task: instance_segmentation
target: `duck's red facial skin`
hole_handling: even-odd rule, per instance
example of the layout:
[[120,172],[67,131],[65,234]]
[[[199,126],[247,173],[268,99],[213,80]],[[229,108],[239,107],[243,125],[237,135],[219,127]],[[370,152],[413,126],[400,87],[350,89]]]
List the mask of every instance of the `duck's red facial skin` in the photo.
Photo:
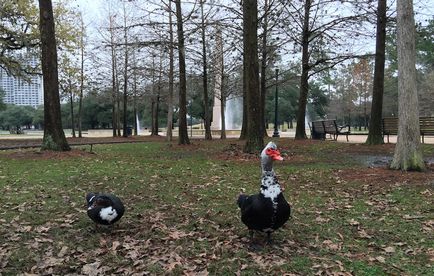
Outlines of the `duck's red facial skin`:
[[277,160],[281,161],[284,159],[281,156],[279,151],[271,148],[269,148],[266,150],[266,154],[272,158],[273,160]]

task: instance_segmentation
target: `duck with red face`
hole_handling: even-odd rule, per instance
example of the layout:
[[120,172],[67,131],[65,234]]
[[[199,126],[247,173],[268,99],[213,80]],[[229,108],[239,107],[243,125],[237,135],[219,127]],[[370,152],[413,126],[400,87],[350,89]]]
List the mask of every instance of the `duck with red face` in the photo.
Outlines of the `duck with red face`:
[[273,169],[273,162],[277,160],[283,160],[275,143],[269,142],[261,153],[261,158],[262,176],[261,180],[260,191],[258,194],[250,195],[240,194],[237,202],[239,207],[241,210],[241,221],[248,227],[252,242],[254,230],[266,233],[268,243],[271,243],[271,233],[280,228],[289,219],[291,211],[290,206],[284,197],[276,175]]

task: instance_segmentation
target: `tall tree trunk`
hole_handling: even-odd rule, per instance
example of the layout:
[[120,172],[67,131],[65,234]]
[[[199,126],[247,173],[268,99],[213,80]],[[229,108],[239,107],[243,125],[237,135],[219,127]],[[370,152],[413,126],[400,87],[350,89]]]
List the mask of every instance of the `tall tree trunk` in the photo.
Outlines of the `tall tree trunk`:
[[80,13],[81,26],[80,47],[81,64],[80,73],[80,88],[79,97],[78,116],[78,137],[82,139],[82,105],[84,86],[84,42],[85,28],[82,14]]
[[247,114],[247,120],[248,122],[246,142],[244,148],[244,152],[256,153],[262,149],[264,145],[262,127],[261,128],[262,122],[260,115],[260,103],[261,105],[259,90],[259,75],[258,52],[258,46],[257,27],[258,23],[257,12],[258,14],[257,0],[245,0],[243,4],[243,49],[246,68],[246,82]]
[[157,88],[157,94],[154,98],[152,112],[153,112],[152,117],[152,131],[151,135],[159,136],[159,132],[159,104],[161,91],[162,81],[162,69],[163,71],[162,64],[162,59],[163,51],[161,51],[159,66],[159,72]]
[[[155,74],[156,70],[155,65],[155,55],[153,55],[152,58],[152,78],[151,76],[152,81],[151,94],[152,94],[151,99],[152,97],[151,110],[151,136],[157,136],[158,134],[158,117],[157,119],[158,110],[157,112],[158,106],[158,97],[155,92],[156,80]],[[158,88],[157,90],[157,95],[158,93]]]
[[174,50],[173,52],[174,46],[173,30],[172,21],[172,5],[171,7],[172,0],[169,0],[169,76],[168,101],[167,103],[168,107],[167,122],[166,137],[167,141],[172,141],[173,137],[172,128],[173,130],[173,102],[174,80]]
[[268,54],[267,49],[268,22],[268,0],[264,0],[264,8],[263,25],[262,23],[263,28],[263,32],[261,49],[262,51],[261,69],[260,90],[261,98],[260,109],[261,122],[262,130],[264,137],[268,136],[267,132],[265,131],[266,127],[265,118],[265,112],[266,86],[266,75]]
[[134,125],[133,123],[134,129],[134,136],[137,136],[138,134],[138,130],[140,126],[138,124],[137,104],[137,74],[136,65],[137,67],[136,61],[135,50],[134,48],[133,55],[133,117]]
[[413,0],[397,0],[397,39],[398,61],[398,119],[399,117],[397,144],[395,148],[393,160],[391,166],[392,169],[403,170],[415,170],[420,171],[425,169],[420,142],[420,132],[419,119],[418,100],[416,82],[416,75],[415,24],[413,10]]
[[211,121],[210,110],[209,106],[208,85],[207,63],[206,42],[206,32],[205,34],[206,28],[204,15],[203,8],[204,0],[200,0],[201,10],[201,15],[202,43],[202,47],[203,69],[203,76],[202,74],[203,82],[203,95],[204,115],[205,137],[206,140],[212,140],[211,127],[210,129]]
[[116,64],[116,77],[115,75],[116,83],[116,101],[117,109],[116,116],[117,132],[117,136],[121,137],[121,99],[120,84],[119,77],[117,73],[118,68],[117,67],[118,65],[116,60],[115,66]]
[[227,138],[226,133],[225,114],[226,102],[226,98],[224,94],[222,93],[220,100],[221,107],[220,111],[221,117],[221,128],[220,139],[225,139]]
[[377,13],[376,49],[375,62],[373,86],[373,95],[371,107],[371,115],[369,123],[369,131],[366,144],[375,145],[383,143],[382,128],[381,122],[382,118],[383,95],[384,91],[384,80],[385,58],[386,27],[387,19],[386,13],[387,7],[387,0],[378,0]]
[[40,30],[42,57],[41,62],[43,75],[44,95],[44,133],[41,150],[45,150],[68,151],[70,148],[67,142],[62,126],[60,104],[58,75],[57,58],[57,50],[55,34],[55,29],[52,4],[51,0],[39,0],[40,18]]
[[[74,111],[74,107],[73,105],[74,103],[73,98],[72,85],[73,84],[69,83],[69,88],[70,104],[71,123],[72,133],[72,137],[76,138],[75,127]],[[70,80],[69,81],[70,83]]]
[[[227,138],[226,133],[225,114],[226,106],[226,101],[227,101],[224,83],[224,71],[223,52],[223,46],[222,41],[221,41],[220,42],[221,50],[221,74],[220,83],[221,89],[220,87],[221,95],[220,99],[221,109],[220,108],[221,116],[221,128],[220,139],[225,139]],[[220,35],[220,40],[222,39]]]
[[126,13],[125,2],[123,2],[124,16],[124,35],[125,51],[124,72],[124,83],[123,104],[123,137],[128,137],[127,116],[127,108],[128,94],[127,96],[128,88],[128,39],[127,24],[126,17]]
[[244,140],[247,138],[248,126],[248,120],[247,111],[248,113],[247,106],[247,90],[246,79],[247,81],[246,72],[246,62],[244,57],[243,60],[243,79],[242,77],[243,84],[242,89],[243,89],[242,93],[243,97],[243,110],[242,125],[240,135],[240,140]]
[[186,96],[187,92],[186,85],[186,76],[185,53],[185,47],[184,38],[183,23],[181,5],[181,0],[175,0],[176,8],[177,25],[178,41],[179,68],[179,79],[180,77],[179,86],[179,130],[178,143],[183,145],[191,143],[188,136],[187,121],[187,105]]
[[110,33],[110,40],[111,54],[112,76],[112,121],[113,133],[113,137],[117,137],[118,122],[117,117],[118,119],[117,113],[118,115],[117,102],[117,89],[118,91],[117,85],[117,81],[116,74],[117,76],[116,68],[117,70],[116,61],[116,52],[114,43],[113,26],[113,17],[114,16],[110,15],[110,29],[109,27]]
[[309,65],[309,38],[310,34],[309,25],[310,18],[311,0],[305,0],[305,8],[303,24],[302,39],[302,71],[300,81],[300,92],[298,104],[297,121],[295,139],[307,139],[305,128],[305,121],[307,101],[309,89],[308,80],[309,76],[308,76],[310,68]]

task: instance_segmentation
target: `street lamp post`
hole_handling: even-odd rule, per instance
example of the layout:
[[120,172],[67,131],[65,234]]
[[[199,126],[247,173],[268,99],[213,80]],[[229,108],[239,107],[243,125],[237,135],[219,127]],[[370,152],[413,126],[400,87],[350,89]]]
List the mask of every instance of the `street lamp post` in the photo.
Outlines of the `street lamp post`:
[[274,131],[272,137],[280,137],[278,129],[278,75],[279,69],[277,69],[275,70],[276,74],[276,82],[275,87],[276,85],[275,92],[275,108],[274,127]]

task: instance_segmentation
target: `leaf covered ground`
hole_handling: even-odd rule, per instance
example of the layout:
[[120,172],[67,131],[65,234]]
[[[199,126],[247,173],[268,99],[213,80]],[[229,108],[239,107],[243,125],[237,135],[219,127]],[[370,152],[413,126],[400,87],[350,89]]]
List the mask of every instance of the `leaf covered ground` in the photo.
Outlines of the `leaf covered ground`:
[[[285,160],[274,165],[285,195],[293,210],[293,217],[283,228],[273,234],[273,245],[266,245],[264,236],[257,234],[254,239],[261,245],[259,250],[251,250],[246,227],[241,223],[235,202],[239,192],[255,193],[259,190],[260,169],[258,156],[241,153],[242,143],[237,140],[194,141],[187,147],[155,140],[129,144],[95,145],[91,154],[88,146],[78,146],[68,153],[39,152],[35,149],[0,151],[0,273],[6,275],[27,274],[80,274],[89,275],[112,274],[235,275],[326,275],[430,275],[434,269],[434,172],[432,164],[426,172],[404,172],[388,170],[385,165],[393,154],[393,145],[370,146],[322,141],[295,141],[291,139],[276,140]],[[96,231],[86,212],[84,194],[90,191],[110,192],[119,196],[126,206],[126,213],[112,232]],[[424,155],[431,164],[434,157],[434,145],[424,145]]]

